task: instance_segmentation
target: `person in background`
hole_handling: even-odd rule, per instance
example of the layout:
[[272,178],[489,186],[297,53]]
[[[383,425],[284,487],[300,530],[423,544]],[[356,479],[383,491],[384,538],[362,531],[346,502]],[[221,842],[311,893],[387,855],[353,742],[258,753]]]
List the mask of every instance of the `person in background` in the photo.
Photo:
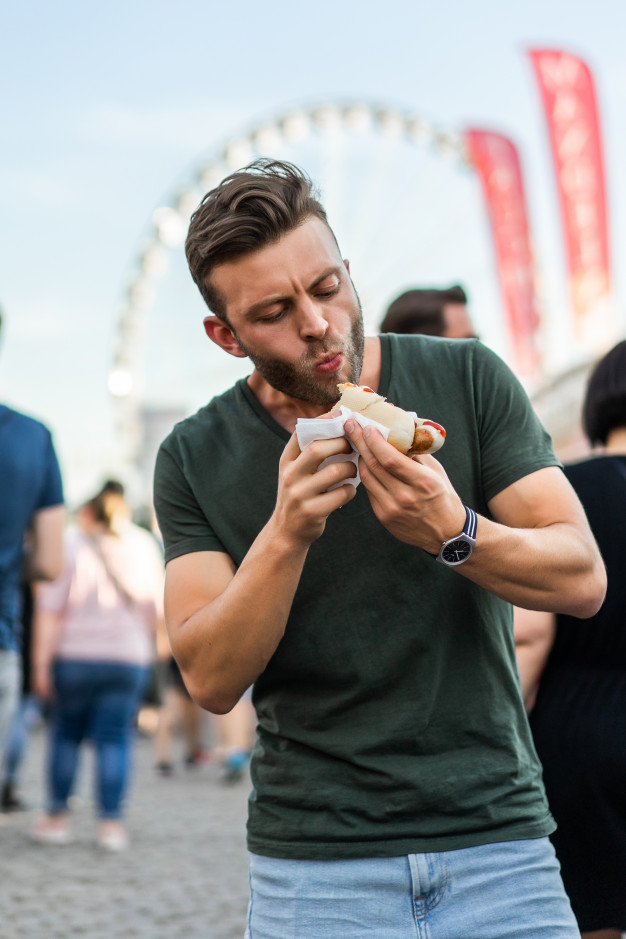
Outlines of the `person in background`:
[[[186,245],[189,268],[210,310],[204,321],[206,334],[228,354],[252,359],[253,373],[175,427],[161,446],[156,462],[154,501],[166,551],[166,622],[173,652],[193,699],[213,712],[228,713],[251,685],[258,719],[248,820],[251,900],[248,933],[257,939],[291,935],[405,937],[419,928],[430,935],[562,939],[579,935],[548,836],[553,830],[519,687],[514,655],[511,602],[587,617],[599,610],[606,589],[605,572],[585,515],[523,390],[504,363],[481,343],[391,334],[365,337],[359,300],[329,222],[306,174],[290,164],[263,159],[227,177],[205,197],[191,219]],[[344,381],[366,384],[406,410],[413,409],[446,427],[446,443],[437,454],[407,458],[371,428],[347,420],[344,429],[359,454],[360,486],[354,487],[355,464],[327,459],[352,453],[346,436],[315,441],[301,450],[295,430],[298,419],[327,416]]]
[[79,510],[79,529],[69,533],[66,546],[67,562],[62,576],[52,584],[40,586],[36,593],[34,626],[33,683],[36,693],[51,704],[48,760],[46,765],[47,811],[32,830],[32,837],[39,842],[64,844],[71,840],[67,801],[73,790],[82,742],[92,741],[96,754],[97,844],[108,850],[123,850],[128,840],[122,821],[125,794],[128,790],[136,716],[154,657],[158,622],[162,614],[163,573],[161,553],[153,535],[132,523],[121,485],[111,481]]
[[173,757],[175,732],[179,731],[182,735],[183,745],[183,763],[189,770],[208,762],[209,754],[203,738],[204,712],[193,700],[188,693],[177,665],[170,653],[158,661],[158,683],[161,699],[154,736],[155,760],[155,770],[160,776],[168,777],[174,774],[174,762]]
[[219,781],[227,785],[236,783],[242,780],[253,748],[255,736],[255,715],[252,703],[252,690],[250,686],[231,710],[225,714],[212,714],[212,723],[215,741],[214,748],[215,754],[220,764]]
[[[63,536],[65,517],[62,480],[58,461],[50,432],[43,423],[0,403],[0,754],[4,754],[7,737],[20,696],[21,674],[23,583],[38,580],[52,580],[60,574],[63,566]],[[0,312],[0,336],[2,332],[2,316]]]
[[175,659],[170,655],[159,663],[159,684],[162,699],[154,736],[155,752],[155,770],[160,776],[169,777],[174,774],[175,768],[173,757],[175,732],[180,731],[182,735],[185,767],[189,770],[215,759],[219,764],[219,781],[225,784],[234,784],[242,779],[248,762],[254,739],[254,711],[251,701],[251,688],[246,692],[231,711],[226,714],[210,714],[211,749],[207,749],[203,735],[206,712],[196,704],[189,694]]
[[564,883],[584,939],[618,939],[626,927],[626,341],[619,342],[595,366],[588,381],[583,406],[583,428],[595,454],[564,468],[584,507],[607,568],[608,584],[605,602],[595,615],[583,621],[565,614],[527,613],[526,641],[532,653],[528,675],[522,670],[522,679],[530,690],[539,681],[529,719],[537,751],[542,764],[549,805],[558,827],[551,837],[561,864]]
[[33,587],[31,583],[25,581],[22,586],[23,600],[22,610],[21,691],[6,740],[2,763],[2,785],[0,793],[0,810],[6,813],[24,810],[26,807],[19,795],[19,777],[25,755],[31,727],[42,718],[40,701],[31,691],[31,659],[32,637]]
[[456,339],[477,338],[467,306],[468,300],[465,290],[458,284],[447,288],[418,288],[408,290],[397,297],[389,306],[380,326],[380,333],[421,334]]

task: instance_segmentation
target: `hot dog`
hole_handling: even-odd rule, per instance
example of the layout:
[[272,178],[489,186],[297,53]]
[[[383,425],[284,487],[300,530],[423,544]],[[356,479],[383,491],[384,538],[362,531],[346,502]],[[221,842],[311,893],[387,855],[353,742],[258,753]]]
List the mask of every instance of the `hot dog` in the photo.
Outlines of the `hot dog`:
[[410,413],[390,403],[383,397],[367,386],[360,386],[350,383],[340,383],[338,387],[341,397],[331,410],[338,411],[343,407],[376,421],[389,429],[388,442],[401,452],[409,456],[436,452],[444,443],[446,432],[442,426],[432,421],[415,417]]

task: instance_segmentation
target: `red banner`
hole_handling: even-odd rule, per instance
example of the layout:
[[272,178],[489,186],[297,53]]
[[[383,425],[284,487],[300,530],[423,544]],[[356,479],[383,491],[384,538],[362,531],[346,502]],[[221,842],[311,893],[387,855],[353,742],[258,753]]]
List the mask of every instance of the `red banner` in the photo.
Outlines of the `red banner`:
[[540,364],[537,343],[537,329],[539,322],[535,290],[534,265],[530,246],[528,217],[519,155],[513,142],[500,134],[478,129],[469,129],[464,133],[470,159],[479,174],[485,198],[493,236],[499,279],[512,340],[516,371],[523,375],[531,375]]
[[593,78],[585,63],[570,54],[555,50],[528,50],[538,82],[547,120],[557,184],[565,242],[572,304],[579,338],[586,342],[595,339],[600,345],[607,342],[614,327],[610,321],[610,260],[606,196],[602,144]]

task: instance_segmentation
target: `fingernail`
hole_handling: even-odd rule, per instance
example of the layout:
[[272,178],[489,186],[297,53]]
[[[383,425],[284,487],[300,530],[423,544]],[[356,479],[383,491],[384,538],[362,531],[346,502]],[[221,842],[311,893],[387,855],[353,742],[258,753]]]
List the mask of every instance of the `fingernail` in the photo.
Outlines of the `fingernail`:
[[363,428],[363,433],[366,438],[370,436],[372,430],[371,426],[367,425]]
[[349,435],[354,429],[354,421],[350,420],[349,420],[345,422],[344,428]]

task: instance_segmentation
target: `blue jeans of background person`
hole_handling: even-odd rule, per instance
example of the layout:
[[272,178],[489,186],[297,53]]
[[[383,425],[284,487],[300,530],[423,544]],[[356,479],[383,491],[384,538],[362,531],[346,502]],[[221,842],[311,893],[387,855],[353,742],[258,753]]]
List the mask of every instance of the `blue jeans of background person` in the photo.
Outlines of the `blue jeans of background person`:
[[20,770],[23,762],[29,731],[41,718],[41,703],[35,695],[25,694],[19,698],[6,739],[2,765],[4,782],[13,785],[17,783]]
[[14,712],[19,701],[21,674],[19,653],[11,650],[0,649],[0,752],[4,749]]
[[580,934],[561,880],[560,868],[548,838],[490,844],[452,851],[386,858],[328,861],[303,861],[250,856],[251,895],[247,939],[400,939],[579,939]]
[[123,799],[128,786],[136,717],[143,691],[149,676],[148,667],[117,663],[65,660],[57,660],[54,665],[55,698],[52,707],[48,762],[48,811],[52,814],[66,811],[68,797],[72,792],[78,768],[81,743],[89,739],[95,747],[96,797],[99,818],[114,819],[121,817]]

